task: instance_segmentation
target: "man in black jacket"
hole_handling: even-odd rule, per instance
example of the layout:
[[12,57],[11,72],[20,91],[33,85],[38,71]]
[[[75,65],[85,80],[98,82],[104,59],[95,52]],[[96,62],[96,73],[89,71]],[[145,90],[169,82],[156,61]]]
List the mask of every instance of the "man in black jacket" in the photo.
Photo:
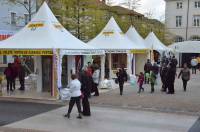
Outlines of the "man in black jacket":
[[166,87],[167,89],[166,83],[166,79],[167,69],[168,71],[166,63],[163,63],[161,68],[160,69],[160,73],[162,84],[161,92],[162,90],[162,92],[166,92]]
[[149,78],[147,78],[146,74],[150,74],[151,69],[152,65],[149,59],[148,59],[144,66],[145,78],[145,84],[149,84]]

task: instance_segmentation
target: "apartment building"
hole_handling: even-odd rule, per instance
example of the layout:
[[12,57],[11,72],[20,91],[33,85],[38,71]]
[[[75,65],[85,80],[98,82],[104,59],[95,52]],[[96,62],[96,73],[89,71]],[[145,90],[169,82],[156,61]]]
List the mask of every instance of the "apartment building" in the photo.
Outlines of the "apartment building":
[[166,2],[166,16],[165,18],[166,28],[173,36],[173,38],[175,42],[179,42],[189,40],[196,41],[194,40],[200,41],[200,0],[165,0]]

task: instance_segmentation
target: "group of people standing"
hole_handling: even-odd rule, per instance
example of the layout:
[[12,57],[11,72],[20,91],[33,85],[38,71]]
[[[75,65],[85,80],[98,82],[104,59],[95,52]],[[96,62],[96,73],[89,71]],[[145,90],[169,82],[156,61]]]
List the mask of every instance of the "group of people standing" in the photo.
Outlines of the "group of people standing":
[[[100,72],[99,68],[97,64],[91,65],[90,61],[89,63],[88,61],[88,65],[83,67],[81,71],[78,76],[74,74],[72,74],[71,78],[72,80],[69,86],[70,90],[71,97],[70,99],[68,111],[65,117],[70,118],[70,114],[75,103],[76,103],[78,110],[79,113],[78,114],[77,118],[80,119],[81,119],[83,114],[85,116],[89,116],[91,115],[90,108],[89,98],[90,98],[92,93],[94,93],[94,96],[99,96],[99,92],[98,87],[100,79]],[[82,110],[81,107],[81,100],[82,102]]]
[[[154,93],[154,87],[157,82],[158,75],[160,72],[160,74],[162,85],[161,91],[164,92],[166,92],[168,94],[174,94],[175,92],[174,87],[175,79],[177,75],[176,73],[177,69],[176,67],[177,67],[178,62],[175,56],[168,58],[164,56],[161,61],[160,66],[156,63],[152,64],[148,58],[147,62],[144,66],[145,75],[141,72],[139,76],[138,82],[140,82],[139,89],[139,94],[141,90],[143,90],[142,86],[143,82],[143,77],[144,79],[144,83],[147,84],[151,83],[151,93]],[[187,83],[190,79],[190,70],[185,62],[183,69],[181,69],[179,74],[178,77],[179,79],[181,76],[183,83],[183,87],[184,91],[186,91]]]
[[8,67],[4,70],[4,74],[6,78],[7,82],[7,92],[14,91],[16,88],[15,83],[17,78],[19,78],[20,86],[19,90],[23,90],[21,91],[25,90],[25,69],[24,67],[20,62],[16,61],[13,63],[8,63]]

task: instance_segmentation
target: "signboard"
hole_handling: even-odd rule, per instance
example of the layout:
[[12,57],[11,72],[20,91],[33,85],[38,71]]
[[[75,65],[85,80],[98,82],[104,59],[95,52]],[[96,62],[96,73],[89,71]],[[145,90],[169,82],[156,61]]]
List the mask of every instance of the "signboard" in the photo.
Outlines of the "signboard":
[[53,51],[51,50],[0,50],[0,54],[1,56],[4,55],[21,55],[36,56],[49,56],[53,55]]
[[60,54],[63,55],[103,55],[106,53],[102,50],[60,50]]
[[137,54],[143,54],[147,53],[147,50],[131,50],[130,53]]

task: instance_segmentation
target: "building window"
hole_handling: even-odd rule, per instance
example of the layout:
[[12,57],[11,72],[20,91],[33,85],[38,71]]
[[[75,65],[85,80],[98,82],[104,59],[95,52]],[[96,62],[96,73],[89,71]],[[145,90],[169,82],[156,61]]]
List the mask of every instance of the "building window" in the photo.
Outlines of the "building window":
[[193,16],[193,26],[198,27],[200,26],[200,15],[197,15]]
[[16,25],[16,13],[12,12],[11,13],[11,23],[12,25]]
[[27,25],[29,21],[29,15],[28,14],[24,14],[24,19],[25,25]]
[[177,9],[182,9],[183,7],[183,3],[181,2],[177,2]]
[[192,36],[190,38],[191,41],[200,41],[200,36],[196,35]]
[[181,27],[182,25],[182,16],[176,16],[176,27]]
[[181,42],[185,40],[180,36],[176,36],[175,38],[175,42]]
[[200,8],[200,1],[195,1],[195,2],[194,5],[195,3],[195,8]]

